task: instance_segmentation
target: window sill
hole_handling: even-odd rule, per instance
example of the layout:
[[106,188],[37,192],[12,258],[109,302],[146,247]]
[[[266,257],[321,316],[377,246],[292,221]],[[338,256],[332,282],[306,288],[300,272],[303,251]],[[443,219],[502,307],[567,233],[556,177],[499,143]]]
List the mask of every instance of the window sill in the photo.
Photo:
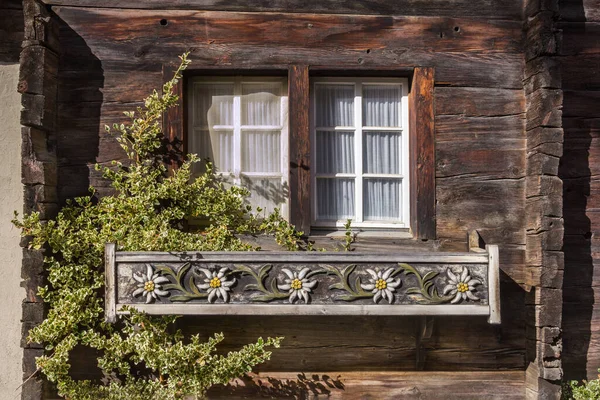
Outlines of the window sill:
[[[399,228],[392,230],[362,230],[358,228],[355,228],[350,230],[356,239],[367,238],[397,239],[413,239],[414,237],[409,228]],[[325,237],[335,239],[344,239],[346,233],[344,230],[320,229],[312,228],[310,237]]]

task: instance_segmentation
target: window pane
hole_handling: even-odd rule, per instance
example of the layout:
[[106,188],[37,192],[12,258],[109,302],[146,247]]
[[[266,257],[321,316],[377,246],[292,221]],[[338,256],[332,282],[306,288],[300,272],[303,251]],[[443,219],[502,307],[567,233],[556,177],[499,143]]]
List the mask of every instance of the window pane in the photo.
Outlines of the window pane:
[[316,134],[317,141],[316,146],[316,167],[318,173],[354,173],[354,132],[324,131],[317,131]]
[[[228,173],[233,172],[233,132],[230,130],[212,130],[212,131],[197,129],[190,139],[190,153],[195,153],[202,159],[209,158],[215,167],[217,172]],[[204,172],[204,163],[199,163],[194,165],[194,172],[199,173]]]
[[382,174],[400,174],[401,155],[400,148],[400,132],[373,132],[365,131],[363,134],[363,168],[365,173]]
[[350,218],[354,218],[354,179],[326,178],[317,178],[317,219],[324,220],[340,220]]
[[242,118],[242,125],[251,125],[256,126],[265,125],[276,126],[280,125],[280,115],[281,111],[280,104],[280,99],[281,83],[275,82],[273,83],[246,83],[242,84],[242,96],[241,100]]
[[364,179],[363,211],[365,221],[396,221],[400,219],[400,179],[370,179]]
[[281,172],[280,131],[242,131],[242,138],[241,154],[242,158],[242,170],[245,172]]
[[258,207],[263,208],[262,215],[266,215],[274,211],[275,207],[281,209],[282,204],[286,202],[288,194],[288,188],[282,184],[281,178],[253,178],[245,176],[242,176],[241,185],[249,190],[251,194],[247,201],[254,207]]
[[316,127],[354,127],[354,85],[330,84],[316,84],[315,89],[316,105],[315,103],[316,121]]
[[233,84],[213,84],[204,83],[200,84],[194,84],[193,105],[193,123],[195,127],[207,128],[216,125],[233,125]]
[[390,127],[398,127],[400,119],[399,115],[400,111],[400,86],[371,85],[363,85],[363,126]]

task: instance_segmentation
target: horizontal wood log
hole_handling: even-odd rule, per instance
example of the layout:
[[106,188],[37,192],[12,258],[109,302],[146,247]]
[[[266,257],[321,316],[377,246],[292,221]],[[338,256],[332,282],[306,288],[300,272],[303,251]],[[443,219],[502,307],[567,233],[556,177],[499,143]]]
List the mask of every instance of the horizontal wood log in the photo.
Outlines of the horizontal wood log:
[[525,109],[525,100],[522,90],[489,89],[477,88],[460,88],[436,87],[435,92],[435,104],[436,116],[441,115],[458,115],[470,117],[518,115],[523,113]]
[[524,139],[525,119],[520,115],[509,116],[489,117],[485,116],[479,117],[469,117],[461,115],[437,115],[435,119],[435,138],[437,143],[444,141],[458,142],[462,142],[466,144],[480,140]]
[[470,142],[460,141],[438,141],[436,145],[436,177],[465,176],[476,176],[489,179],[499,179],[506,178],[517,179],[525,176],[525,157],[524,150],[526,143],[524,139],[509,139],[491,138],[487,140],[479,140]]
[[557,28],[562,30],[562,39],[561,54],[562,56],[571,55],[595,55],[600,54],[600,47],[597,38],[600,33],[600,22],[557,22]]
[[[420,48],[438,51],[495,52],[517,53],[521,51],[521,23],[517,21],[480,21],[469,19],[452,19],[441,17],[426,17],[422,18],[301,14],[258,14],[215,12],[117,10],[68,7],[53,7],[53,11],[99,51],[93,54],[102,59],[109,59],[125,50],[138,56],[163,58],[182,52],[184,48],[194,47],[200,54],[221,53],[218,57],[226,59],[232,50],[238,46],[276,49],[280,47],[312,49],[317,57],[319,52],[346,49],[352,51],[363,51],[363,62],[373,56],[365,50],[387,49],[392,55],[394,49]],[[161,54],[163,50],[157,44],[157,36],[165,46],[173,48],[167,54]],[[168,20],[168,25],[160,25],[161,18]],[[360,63],[357,57],[353,64]],[[305,63],[314,64],[309,59]]]
[[161,10],[172,9],[208,10],[219,11],[311,13],[386,15],[407,15],[424,16],[422,15],[465,17],[485,17],[491,19],[506,19],[521,20],[521,4],[514,0],[496,4],[488,0],[479,0],[474,3],[463,0],[459,1],[454,1],[451,5],[441,0],[428,1],[420,0],[414,0],[398,3],[387,0],[369,0],[358,3],[350,3],[340,0],[314,1],[294,1],[273,0],[263,3],[249,3],[236,1],[204,0],[179,0],[166,3],[155,0],[137,1],[122,1],[117,5],[111,1],[75,0],[43,0],[47,4],[55,6],[61,5],[66,6],[114,8],[153,9]]
[[563,0],[561,4],[560,12],[561,20],[575,22],[600,22],[600,3],[596,0]]
[[390,399],[409,399],[418,396],[424,400],[429,400],[442,397],[451,400],[457,400],[465,398],[475,398],[482,395],[487,399],[522,399],[523,373],[518,371],[457,373],[453,372],[375,372],[371,371],[357,372],[338,372],[272,373],[254,374],[235,380],[228,385],[211,389],[208,394],[208,399],[220,399],[224,398],[232,400],[263,397],[280,398],[314,396],[324,396],[333,400],[354,400],[367,398]]

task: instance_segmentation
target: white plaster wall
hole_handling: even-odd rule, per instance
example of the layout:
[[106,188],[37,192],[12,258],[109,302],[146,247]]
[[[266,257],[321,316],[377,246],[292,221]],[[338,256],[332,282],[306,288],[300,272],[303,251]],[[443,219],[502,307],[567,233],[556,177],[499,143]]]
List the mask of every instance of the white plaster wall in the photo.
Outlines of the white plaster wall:
[[17,210],[21,215],[23,206],[23,188],[21,182],[21,154],[20,95],[16,90],[20,65],[13,63],[0,63],[0,278],[2,287],[0,291],[0,399],[13,400],[21,397],[18,389],[23,380],[22,363],[22,349],[20,348],[21,330],[22,301],[25,295],[24,289],[20,288],[21,276],[21,263],[22,253],[19,244],[19,232],[10,222],[13,217],[13,211]]

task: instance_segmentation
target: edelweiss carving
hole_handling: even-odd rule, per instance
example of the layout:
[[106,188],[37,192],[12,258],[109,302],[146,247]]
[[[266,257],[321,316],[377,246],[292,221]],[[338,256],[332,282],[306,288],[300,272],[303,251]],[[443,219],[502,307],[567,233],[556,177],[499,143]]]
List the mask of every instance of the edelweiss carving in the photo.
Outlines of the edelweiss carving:
[[478,293],[483,292],[484,280],[473,275],[466,266],[425,266],[417,267],[404,263],[393,265],[373,267],[350,265],[329,265],[325,264],[276,266],[272,264],[256,265],[232,265],[192,266],[189,262],[181,265],[145,265],[145,273],[136,268],[131,274],[136,286],[130,291],[132,298],[142,297],[146,303],[158,301],[180,302],[199,301],[246,304],[256,302],[277,302],[281,304],[326,304],[368,301],[375,305],[386,304],[394,305],[409,304],[456,304],[482,301]]

